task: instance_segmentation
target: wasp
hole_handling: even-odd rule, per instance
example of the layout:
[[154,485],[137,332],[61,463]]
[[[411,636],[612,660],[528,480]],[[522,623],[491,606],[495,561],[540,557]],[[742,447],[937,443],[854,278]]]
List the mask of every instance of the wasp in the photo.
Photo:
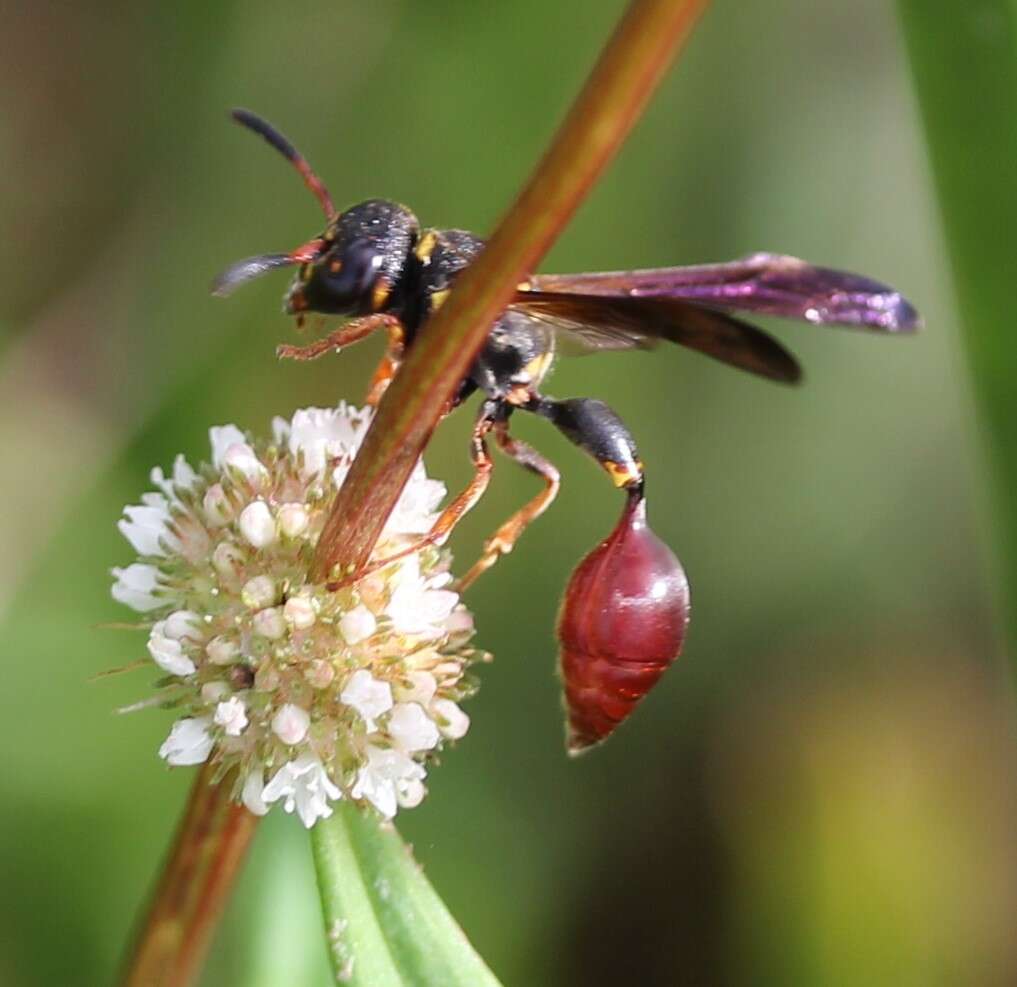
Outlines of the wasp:
[[[569,725],[568,748],[575,753],[605,738],[630,712],[680,652],[689,616],[688,583],[679,561],[646,525],[644,467],[629,429],[607,404],[591,397],[556,399],[541,390],[557,356],[649,348],[668,340],[769,380],[792,384],[801,378],[798,362],[777,340],[733,313],[785,316],[818,325],[853,326],[888,333],[908,333],[920,325],[916,310],[894,289],[863,276],[817,266],[787,255],[757,253],[728,263],[604,273],[534,274],[518,285],[514,299],[497,321],[450,402],[450,412],[479,391],[480,405],[469,446],[475,473],[467,488],[443,511],[422,544],[442,544],[487,488],[493,466],[487,442],[542,480],[542,491],[498,528],[459,585],[465,588],[513,547],[525,528],[548,508],[560,488],[560,472],[542,454],[510,434],[510,419],[517,411],[543,417],[596,462],[627,498],[619,525],[577,568],[565,593],[558,626]],[[226,295],[242,284],[279,268],[296,268],[283,307],[301,323],[308,312],[348,317],[338,329],[308,345],[278,347],[282,356],[305,361],[338,351],[378,331],[387,334],[387,350],[369,386],[367,404],[376,404],[431,315],[443,304],[457,277],[480,254],[485,241],[465,230],[424,228],[409,208],[386,199],[370,199],[340,211],[308,162],[278,130],[252,112],[237,109],[232,118],[267,141],[294,166],[325,212],[325,230],[291,251],[253,256],[232,265],[213,282],[213,294]]]

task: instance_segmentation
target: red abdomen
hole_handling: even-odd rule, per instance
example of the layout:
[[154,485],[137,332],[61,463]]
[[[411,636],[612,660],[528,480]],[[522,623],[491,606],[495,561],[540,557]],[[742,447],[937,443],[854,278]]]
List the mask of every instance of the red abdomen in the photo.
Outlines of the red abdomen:
[[680,652],[689,618],[689,589],[684,570],[672,551],[647,527],[644,499],[631,498],[615,530],[580,563],[569,581],[559,614],[560,667],[568,716],[568,751],[574,754],[605,739],[629,714]]

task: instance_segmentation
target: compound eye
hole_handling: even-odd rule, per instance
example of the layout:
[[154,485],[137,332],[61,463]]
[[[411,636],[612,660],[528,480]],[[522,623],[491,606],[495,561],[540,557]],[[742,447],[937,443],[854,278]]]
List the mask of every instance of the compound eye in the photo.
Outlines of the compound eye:
[[383,257],[373,245],[365,240],[354,240],[337,244],[312,264],[309,272],[302,276],[303,282],[301,296],[306,310],[330,313],[347,314],[370,309],[373,289],[383,262]]
[[321,263],[321,270],[333,291],[350,297],[357,298],[369,293],[383,263],[383,258],[374,245],[364,240],[357,240],[338,246],[328,253]]

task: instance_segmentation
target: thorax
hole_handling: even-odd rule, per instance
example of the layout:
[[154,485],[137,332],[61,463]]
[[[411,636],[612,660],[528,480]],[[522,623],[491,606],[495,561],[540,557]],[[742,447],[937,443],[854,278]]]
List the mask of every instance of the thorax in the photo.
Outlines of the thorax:
[[[547,374],[553,361],[553,335],[548,327],[517,310],[508,309],[493,326],[464,383],[480,389],[490,397],[521,401]],[[464,230],[423,230],[414,251],[415,265],[413,290],[408,292],[402,317],[407,329],[407,341],[411,344],[418,330],[444,302],[457,275],[475,259],[484,245],[483,240]]]

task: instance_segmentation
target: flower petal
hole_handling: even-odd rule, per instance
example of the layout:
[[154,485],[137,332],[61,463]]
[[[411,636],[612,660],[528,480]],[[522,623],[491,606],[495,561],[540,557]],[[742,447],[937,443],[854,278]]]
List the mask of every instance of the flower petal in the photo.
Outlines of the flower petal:
[[218,470],[223,467],[226,453],[231,446],[246,444],[246,439],[243,433],[237,426],[230,424],[222,426],[214,426],[209,429],[209,438],[211,447],[213,464]]
[[333,811],[328,802],[338,800],[343,794],[330,780],[320,760],[310,752],[305,752],[295,759],[284,764],[264,788],[261,797],[265,803],[273,803],[284,798],[283,810],[290,814],[296,809],[305,827],[310,828],[320,818],[328,818]]
[[179,548],[179,542],[169,529],[172,519],[164,498],[160,495],[156,495],[161,503],[138,506],[129,506],[124,509],[125,518],[118,521],[117,527],[139,555],[166,556],[167,546],[171,549]]
[[431,750],[437,745],[440,739],[439,729],[419,704],[414,702],[396,704],[388,720],[387,731],[396,746],[406,752],[413,752]]
[[187,676],[193,674],[197,669],[192,659],[185,654],[181,641],[168,635],[166,631],[168,621],[159,621],[152,626],[147,646],[149,653],[155,663],[164,670],[174,675],[181,676]]
[[263,768],[260,761],[250,768],[245,779],[241,794],[241,798],[247,809],[255,815],[262,816],[268,812],[268,806],[265,802],[262,795],[264,787]]
[[116,580],[111,592],[115,600],[140,612],[147,612],[164,606],[166,601],[155,595],[160,585],[158,569],[154,566],[141,563],[134,563],[124,568],[114,568],[110,571]]
[[172,765],[182,766],[204,763],[211,752],[213,740],[209,732],[211,721],[209,717],[182,718],[173,724],[170,734],[159,749],[159,756]]
[[426,775],[424,768],[411,759],[408,755],[398,750],[381,748],[368,743],[366,752],[367,761],[360,769],[351,793],[352,797],[369,800],[387,819],[396,815],[399,790],[410,791],[413,782],[422,780]]
[[375,717],[379,716],[392,709],[393,703],[391,687],[388,683],[374,678],[367,669],[360,669],[353,673],[340,694],[340,698],[343,703],[355,709],[365,721],[369,732],[376,729]]
[[431,711],[437,718],[437,725],[442,734],[449,739],[461,739],[469,729],[470,718],[456,703],[448,699],[437,699],[431,705]]
[[222,726],[226,735],[235,737],[240,735],[248,725],[248,718],[246,714],[246,705],[240,697],[234,696],[217,704],[214,716],[215,725]]
[[375,633],[377,623],[374,615],[364,604],[359,604],[343,616],[339,622],[340,632],[348,644],[355,645],[369,637]]

